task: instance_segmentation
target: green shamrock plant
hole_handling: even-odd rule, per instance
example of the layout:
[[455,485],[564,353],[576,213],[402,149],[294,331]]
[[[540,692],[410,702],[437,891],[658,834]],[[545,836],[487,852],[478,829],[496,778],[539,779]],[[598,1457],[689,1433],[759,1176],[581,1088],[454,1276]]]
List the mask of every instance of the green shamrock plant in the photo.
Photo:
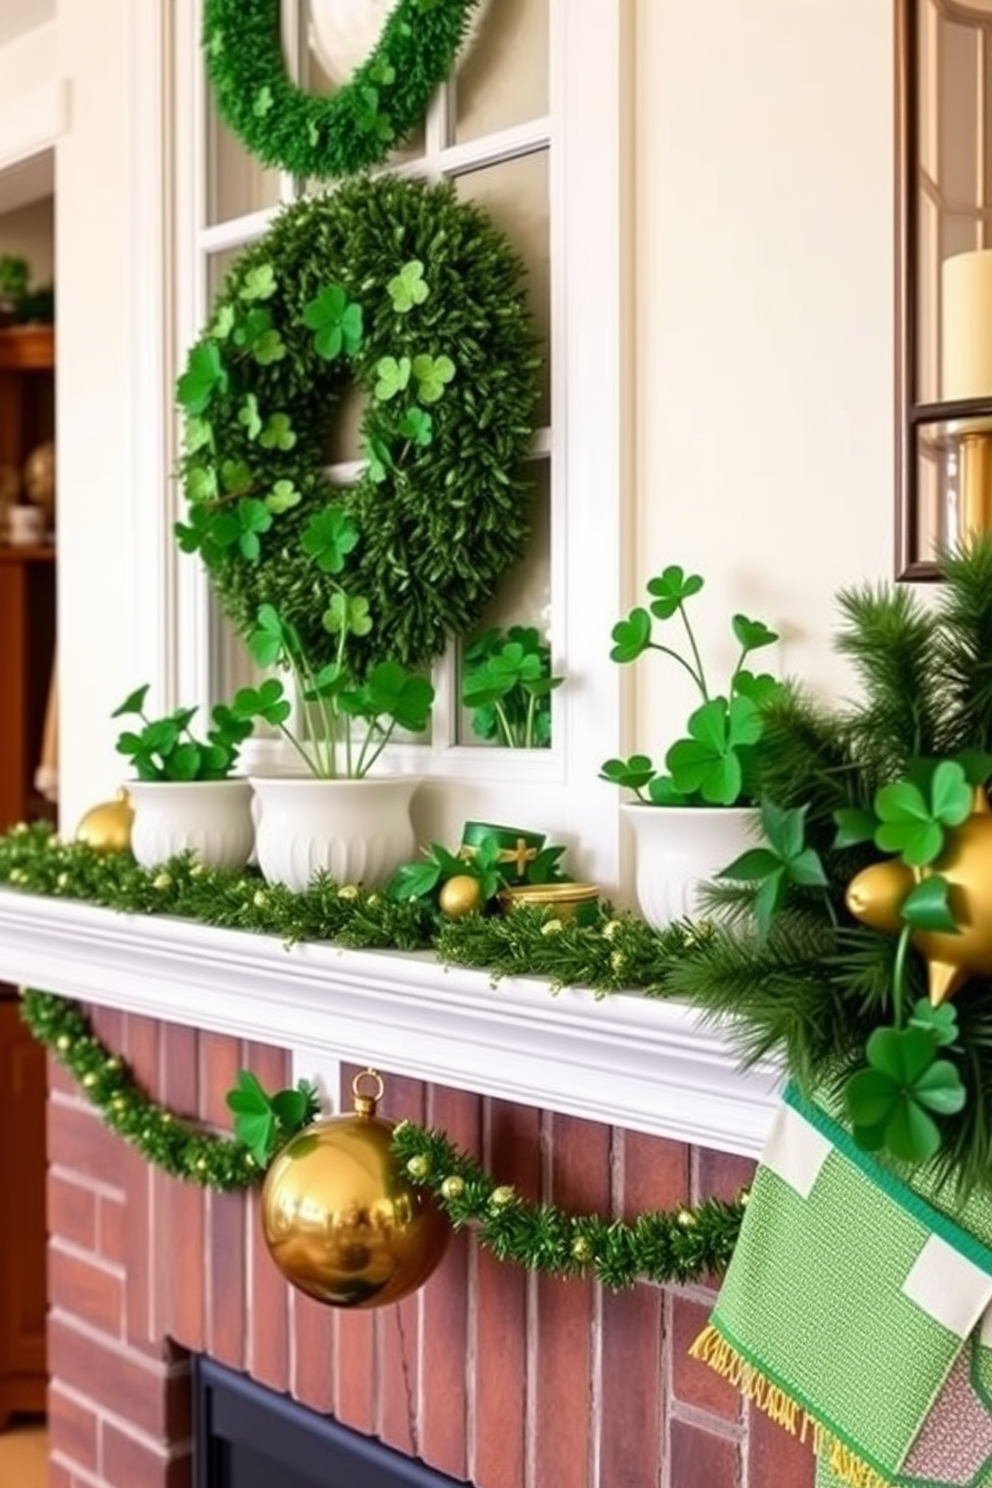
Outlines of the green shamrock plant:
[[376,365],[377,381],[374,390],[374,397],[381,402],[388,402],[406,389],[410,381],[412,363],[408,355],[398,359],[392,356],[387,356],[379,359]]
[[398,274],[388,281],[386,287],[395,311],[399,314],[406,314],[417,305],[421,304],[427,299],[430,292],[428,284],[424,281],[424,264],[419,260],[412,260],[402,266]]
[[268,1094],[252,1072],[242,1069],[238,1073],[236,1086],[227,1093],[226,1102],[234,1117],[234,1136],[248,1148],[260,1169],[265,1170],[277,1152],[289,1138],[312,1123],[321,1111],[315,1087],[309,1081],[301,1080],[295,1088],[289,1088]]
[[116,745],[117,752],[130,759],[138,780],[183,782],[224,780],[230,777],[238,761],[240,746],[252,731],[255,714],[245,710],[235,711],[226,705],[218,704],[212,709],[210,727],[205,738],[196,738],[190,727],[197,708],[181,708],[163,717],[150,719],[144,710],[149,688],[147,684],[133,691],[112,714],[112,718],[137,717],[142,727],[125,729],[119,736]]
[[[781,684],[768,673],[754,674],[743,665],[752,653],[775,643],[779,636],[763,622],[739,613],[731,617],[731,630],[739,652],[724,693],[712,693],[686,605],[705,587],[702,575],[688,573],[679,565],[671,565],[646,582],[648,604],[635,607],[613,627],[611,659],[619,665],[630,665],[652,650],[668,657],[689,677],[701,700],[687,720],[685,736],[672,743],[665,754],[665,773],[659,771],[649,756],[639,752],[624,758],[611,758],[602,764],[599,778],[633,791],[639,800],[652,805],[730,805],[752,801],[756,793],[761,741],[764,733],[763,710],[781,692]],[[678,618],[687,641],[684,651],[657,639],[659,626]]]
[[875,1152],[886,1148],[896,1159],[913,1165],[934,1156],[940,1145],[940,1129],[934,1117],[953,1115],[963,1109],[967,1094],[955,1063],[936,1054],[940,1042],[933,1028],[912,1024],[904,1028],[877,1028],[868,1039],[865,1050],[867,1065],[848,1079],[844,1094],[855,1140],[863,1149]]
[[302,499],[302,495],[290,479],[284,478],[274,482],[271,490],[265,500],[265,504],[270,513],[274,515],[279,515],[299,504]]
[[512,626],[505,632],[497,627],[489,628],[471,641],[464,650],[461,698],[463,706],[471,711],[473,732],[480,738],[511,748],[549,747],[551,740],[550,693],[564,683],[564,678],[551,676],[551,649],[534,627]]
[[297,437],[292,428],[290,418],[286,413],[278,412],[269,416],[264,426],[259,433],[259,442],[264,448],[285,451],[292,449],[297,444]]
[[353,551],[358,544],[359,536],[356,526],[343,507],[331,504],[312,516],[303,533],[301,541],[303,549],[324,573],[337,574],[343,570],[346,556]]
[[327,360],[334,360],[342,354],[353,357],[360,349],[364,339],[362,306],[350,299],[344,287],[336,283],[330,283],[306,306],[303,315],[304,324],[314,332],[314,343],[318,354]]
[[271,264],[262,264],[254,267],[248,271],[238,292],[239,298],[245,301],[265,300],[271,297],[276,291],[277,286],[275,272]]

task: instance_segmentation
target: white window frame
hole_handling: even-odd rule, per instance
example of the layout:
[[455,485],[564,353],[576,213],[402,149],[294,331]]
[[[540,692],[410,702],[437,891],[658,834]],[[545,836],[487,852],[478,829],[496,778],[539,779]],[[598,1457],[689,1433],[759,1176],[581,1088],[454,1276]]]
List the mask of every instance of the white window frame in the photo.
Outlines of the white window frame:
[[[616,892],[622,877],[619,793],[597,779],[601,761],[629,747],[630,696],[624,675],[608,661],[610,628],[625,608],[633,570],[635,526],[632,485],[631,149],[632,19],[626,0],[550,0],[549,117],[512,128],[486,140],[486,163],[525,153],[546,138],[550,146],[552,294],[552,424],[545,446],[552,459],[551,515],[553,667],[567,682],[553,697],[554,743],[549,751],[515,751],[453,744],[452,666],[440,668],[433,746],[416,747],[417,768],[457,803],[458,816],[534,824],[575,849],[573,868]],[[137,237],[147,244],[158,233],[148,279],[157,279],[183,349],[195,339],[204,321],[207,252],[248,241],[266,230],[271,210],[210,227],[205,224],[205,87],[199,49],[199,0],[177,0],[175,40],[166,37],[168,7],[151,6],[139,29],[144,94],[135,107],[148,124],[142,146],[146,186]],[[168,499],[141,524],[142,572],[155,575],[141,593],[136,629],[157,697],[209,706],[221,659],[203,567],[178,555],[172,535],[182,496],[171,480]],[[162,471],[176,464],[176,420],[170,396],[180,355],[169,354],[170,338],[144,314],[139,325],[142,427],[137,489],[162,490]],[[449,170],[463,170],[477,160],[480,147],[469,141],[438,152],[446,100],[441,94],[428,120],[428,151]],[[147,91],[152,47],[158,47],[159,96],[151,100]],[[158,164],[161,197],[155,209],[150,157]],[[147,136],[157,118],[157,152]]]

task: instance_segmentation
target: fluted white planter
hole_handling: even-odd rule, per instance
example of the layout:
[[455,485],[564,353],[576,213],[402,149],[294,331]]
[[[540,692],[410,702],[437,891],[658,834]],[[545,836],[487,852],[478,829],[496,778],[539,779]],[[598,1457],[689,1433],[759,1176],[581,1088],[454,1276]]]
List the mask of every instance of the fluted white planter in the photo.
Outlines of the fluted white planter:
[[132,853],[142,867],[151,868],[182,852],[191,851],[208,867],[238,870],[245,867],[253,847],[254,831],[251,813],[252,792],[247,778],[216,781],[180,782],[130,782],[127,787],[134,814],[131,832]]
[[641,916],[657,930],[677,920],[701,914],[699,895],[700,885],[714,881],[716,874],[757,841],[758,813],[751,808],[725,807],[672,807],[625,802],[621,809],[635,836],[636,892]]
[[420,778],[411,776],[372,776],[357,780],[325,780],[314,777],[251,777],[251,784],[255,794],[256,847],[259,867],[266,881],[302,891],[319,871],[325,871],[335,882],[373,887],[385,883],[397,866],[415,855],[416,842],[409,809]]

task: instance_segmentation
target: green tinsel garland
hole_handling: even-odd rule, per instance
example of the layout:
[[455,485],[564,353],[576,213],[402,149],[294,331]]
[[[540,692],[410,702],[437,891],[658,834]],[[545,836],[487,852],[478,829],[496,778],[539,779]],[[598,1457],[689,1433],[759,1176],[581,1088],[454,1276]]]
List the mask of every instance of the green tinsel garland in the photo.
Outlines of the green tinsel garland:
[[[551,1205],[532,1206],[487,1176],[474,1160],[456,1150],[443,1134],[402,1122],[393,1136],[396,1154],[414,1181],[431,1187],[455,1226],[477,1223],[480,1241],[498,1258],[561,1277],[592,1273],[609,1289],[628,1287],[639,1279],[684,1282],[723,1270],[733,1250],[746,1198],[733,1205],[710,1199],[694,1209],[684,1205],[672,1213],[645,1213],[629,1224],[592,1215],[570,1216]],[[175,1177],[221,1191],[245,1189],[260,1183],[263,1172],[243,1143],[203,1131],[150,1100],[135,1083],[125,1063],[102,1044],[78,1005],[52,994],[30,989],[22,996],[21,1013],[25,1024],[77,1080],[108,1125],[152,1163]]]
[[85,843],[60,840],[47,824],[19,825],[0,837],[0,884],[24,892],[85,902],[126,913],[176,916],[214,926],[275,935],[287,942],[324,941],[354,949],[434,950],[441,961],[489,970],[494,981],[505,975],[539,977],[555,991],[567,985],[590,990],[599,996],[635,989],[647,996],[666,996],[668,976],[687,950],[706,940],[706,927],[677,925],[658,933],[633,916],[603,910],[593,923],[561,922],[544,909],[519,907],[506,917],[471,915],[460,921],[440,921],[428,901],[412,900],[399,903],[378,892],[318,879],[303,893],[267,884],[256,871],[209,871],[188,857],[175,859],[165,868],[149,871],[138,866],[130,853],[100,853]]
[[205,0],[202,47],[220,113],[245,146],[265,164],[301,177],[336,178],[376,165],[422,121],[435,89],[448,75],[479,0],[398,0],[376,45],[349,82],[328,96],[307,94],[288,78],[282,47],[280,0]]

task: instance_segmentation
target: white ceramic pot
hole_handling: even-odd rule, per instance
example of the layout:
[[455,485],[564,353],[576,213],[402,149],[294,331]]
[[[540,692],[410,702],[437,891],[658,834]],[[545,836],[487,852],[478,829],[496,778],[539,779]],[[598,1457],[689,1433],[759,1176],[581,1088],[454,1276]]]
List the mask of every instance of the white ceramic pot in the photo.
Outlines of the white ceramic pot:
[[150,869],[179,853],[190,850],[208,867],[238,870],[245,867],[253,847],[254,831],[251,813],[251,788],[247,779],[230,779],[218,781],[180,782],[130,782],[127,787],[134,814],[131,832],[132,852],[140,865]]
[[700,916],[699,890],[744,851],[755,845],[758,838],[758,813],[750,808],[726,807],[670,807],[626,802],[620,810],[634,833],[635,843],[637,901],[644,920],[658,930],[676,920]]
[[359,780],[325,780],[312,777],[250,777],[255,796],[256,847],[259,867],[267,882],[283,884],[296,891],[304,890],[317,873],[324,870],[335,882],[375,887],[386,881],[400,863],[414,857],[416,844],[410,813],[411,801],[420,779],[416,776],[370,776]]

